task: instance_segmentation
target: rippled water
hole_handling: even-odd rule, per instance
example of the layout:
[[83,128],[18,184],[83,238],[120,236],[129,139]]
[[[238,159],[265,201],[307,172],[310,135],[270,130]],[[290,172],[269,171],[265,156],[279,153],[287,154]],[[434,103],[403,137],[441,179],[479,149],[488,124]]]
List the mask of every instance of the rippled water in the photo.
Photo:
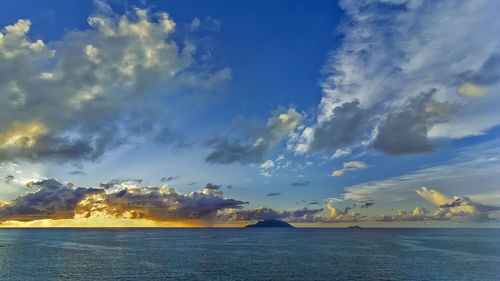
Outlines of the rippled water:
[[0,229],[0,280],[151,280],[170,279],[193,280],[500,280],[500,229],[298,229]]

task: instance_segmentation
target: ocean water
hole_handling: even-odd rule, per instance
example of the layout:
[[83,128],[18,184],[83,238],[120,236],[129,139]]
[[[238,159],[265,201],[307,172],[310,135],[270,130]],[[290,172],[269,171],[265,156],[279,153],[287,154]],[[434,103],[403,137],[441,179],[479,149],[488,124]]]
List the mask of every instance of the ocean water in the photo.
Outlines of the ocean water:
[[483,280],[500,280],[500,229],[275,229],[268,228],[252,229],[206,229],[0,229],[0,280],[235,280]]

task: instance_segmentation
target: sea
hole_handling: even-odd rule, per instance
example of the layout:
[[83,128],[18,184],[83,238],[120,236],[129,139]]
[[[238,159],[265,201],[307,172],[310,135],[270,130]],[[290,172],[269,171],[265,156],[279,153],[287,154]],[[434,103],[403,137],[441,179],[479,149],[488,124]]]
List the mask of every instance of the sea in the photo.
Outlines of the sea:
[[260,228],[122,228],[92,229],[61,228],[57,229],[0,229],[0,280],[441,280],[500,280],[500,229],[386,229]]

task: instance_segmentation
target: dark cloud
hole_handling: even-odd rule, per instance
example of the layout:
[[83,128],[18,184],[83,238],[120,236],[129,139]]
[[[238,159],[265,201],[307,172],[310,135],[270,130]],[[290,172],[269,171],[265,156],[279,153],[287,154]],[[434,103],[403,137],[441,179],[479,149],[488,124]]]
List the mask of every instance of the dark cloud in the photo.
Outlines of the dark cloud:
[[74,175],[86,175],[83,171],[75,170],[76,171],[72,171],[67,174]]
[[310,182],[308,181],[298,181],[300,182],[295,182],[291,183],[291,186],[306,186],[310,184]]
[[5,180],[5,184],[6,182],[7,184],[14,180],[14,176],[12,175],[7,175],[4,180]]
[[27,185],[38,190],[18,197],[10,204],[0,206],[0,221],[14,220],[19,221],[27,221],[43,219],[69,219],[74,217],[78,204],[89,195],[105,193],[103,189],[89,188],[75,188],[71,185],[64,185],[56,180],[51,179],[41,181],[31,182]]
[[423,93],[416,97],[412,98],[403,110],[391,113],[383,123],[379,126],[378,133],[373,143],[374,148],[390,155],[397,155],[415,153],[423,153],[433,151],[438,144],[428,139],[427,134],[432,125],[446,120],[455,107],[447,103],[440,103],[433,100],[432,97],[436,90],[433,90],[427,93]]
[[19,221],[27,221],[43,219],[69,219],[74,218],[76,214],[86,217],[91,217],[93,212],[104,212],[108,216],[117,218],[148,219],[158,221],[193,220],[204,219],[209,220],[215,218],[217,213],[226,209],[237,210],[249,202],[225,198],[220,190],[212,185],[202,191],[197,191],[186,194],[179,194],[174,188],[142,187],[124,187],[111,191],[105,188],[76,188],[71,184],[63,184],[54,179],[44,180],[45,181],[32,182],[27,185],[37,190],[31,193],[17,197],[13,202],[0,205],[0,221],[14,220]]
[[179,176],[175,176],[163,177],[160,179],[160,182],[170,182],[180,178],[180,174]]
[[267,196],[270,197],[283,195],[281,193],[277,192],[270,192],[272,193],[268,193]]
[[456,198],[453,202],[444,204],[439,206],[441,207],[439,208],[447,208],[456,207],[462,205],[463,201],[464,202],[462,198]]
[[132,188],[124,189],[118,192],[107,194],[103,202],[108,206],[107,210],[113,215],[119,217],[130,216],[133,218],[141,218],[159,221],[180,220],[184,220],[188,219],[199,220],[203,219],[207,220],[214,219],[218,211],[226,209],[238,209],[248,202],[231,199],[227,199],[223,197],[222,191],[215,189],[204,189],[203,192],[192,192],[189,194],[180,194],[171,188],[166,189],[150,188]]
[[267,220],[276,219],[283,220],[291,222],[317,222],[319,219],[318,214],[324,210],[322,209],[313,209],[305,208],[280,212],[275,210],[271,208],[260,207],[255,209],[249,210],[232,210],[229,212],[221,213],[218,217],[223,220],[228,221],[252,221]]
[[469,71],[465,72],[459,77],[460,83],[469,82],[476,84],[480,86],[487,86],[492,85],[500,81],[500,54],[493,54],[487,59],[477,71]]
[[143,179],[128,178],[124,178],[122,179],[114,179],[110,181],[105,183],[101,183],[100,186],[107,189],[113,187],[118,187],[122,185],[123,184],[141,184],[143,181]]
[[273,114],[267,121],[266,126],[253,128],[251,129],[251,133],[242,140],[230,140],[221,136],[210,140],[205,144],[213,149],[205,159],[205,162],[217,164],[228,164],[238,162],[243,164],[263,162],[269,150],[291,133],[302,119],[303,116],[292,108],[285,112],[281,109],[276,110]]
[[205,187],[205,189],[210,190],[219,190],[221,187],[221,185],[215,185],[211,183],[208,183]]
[[375,203],[372,201],[361,201],[361,208],[367,208],[373,206]]
[[314,131],[313,140],[310,145],[310,149],[314,151],[323,150],[334,150],[350,144],[360,139],[364,135],[366,124],[366,112],[360,108],[360,104],[358,100],[347,102],[333,109],[333,118],[318,124]]
[[238,141],[230,142],[229,140],[221,138],[215,138],[206,143],[209,148],[210,146],[213,150],[205,159],[206,162],[218,164],[227,164],[231,163],[238,162],[245,164],[262,162],[267,152],[267,147],[263,146],[254,146],[250,144],[243,144]]

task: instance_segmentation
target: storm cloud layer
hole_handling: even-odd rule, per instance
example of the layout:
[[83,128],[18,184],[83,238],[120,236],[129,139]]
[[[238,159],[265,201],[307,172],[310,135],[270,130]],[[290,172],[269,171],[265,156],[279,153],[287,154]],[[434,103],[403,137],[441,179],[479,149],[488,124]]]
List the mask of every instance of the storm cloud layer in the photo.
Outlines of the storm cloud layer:
[[248,202],[225,198],[217,186],[209,184],[205,189],[187,194],[180,194],[176,190],[165,185],[161,188],[149,186],[143,187],[135,185],[126,187],[117,182],[106,184],[98,188],[88,188],[80,187],[76,188],[71,184],[63,184],[54,179],[41,180],[43,181],[32,182],[28,184],[34,191],[18,197],[11,202],[1,202],[0,207],[0,221],[28,221],[44,219],[71,219],[77,217],[89,217],[98,214],[114,218],[145,219],[156,221],[207,220],[215,218],[218,211],[226,209],[238,209]]

